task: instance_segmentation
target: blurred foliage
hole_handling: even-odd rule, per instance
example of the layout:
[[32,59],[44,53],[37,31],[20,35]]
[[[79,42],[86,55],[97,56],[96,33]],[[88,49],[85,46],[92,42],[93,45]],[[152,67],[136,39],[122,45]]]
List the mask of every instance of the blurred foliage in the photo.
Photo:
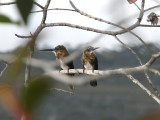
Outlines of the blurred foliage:
[[8,74],[9,78],[7,78],[11,81],[15,80],[15,77],[16,79],[19,74],[22,68],[23,63],[24,59],[27,55],[28,52],[27,49],[23,48],[22,50],[21,48],[21,52],[17,54],[16,53],[16,58],[13,63],[10,64],[8,68]]
[[27,19],[33,6],[33,0],[17,0],[17,7],[25,23],[26,25],[27,23]]
[[144,115],[140,117],[137,119],[135,120],[160,120],[160,111],[152,111],[152,112],[146,115]]
[[16,57],[15,60],[10,64],[8,68],[8,72],[9,80],[11,81],[15,80],[15,77],[16,79],[22,69],[22,66],[25,64],[23,64],[27,57],[30,56],[30,53],[31,55],[33,50],[34,52],[34,42],[36,42],[31,39],[28,43],[28,44],[16,51],[16,55],[15,53]]
[[25,110],[21,104],[19,100],[19,99],[10,85],[1,83],[0,86],[0,102],[5,110],[13,116],[14,120],[20,120],[22,116],[26,118],[26,120],[30,120],[30,116],[29,115]]
[[26,110],[30,112],[32,112],[33,109],[36,108],[37,104],[38,106],[44,96],[48,93],[50,88],[51,88],[51,86],[53,87],[52,81],[49,78],[45,77],[40,77],[36,79],[31,81],[28,86],[29,87],[25,87],[23,88],[22,97],[22,103],[23,103]]
[[0,14],[0,22],[5,23],[10,23],[20,25],[20,21],[13,21],[8,17],[4,15]]

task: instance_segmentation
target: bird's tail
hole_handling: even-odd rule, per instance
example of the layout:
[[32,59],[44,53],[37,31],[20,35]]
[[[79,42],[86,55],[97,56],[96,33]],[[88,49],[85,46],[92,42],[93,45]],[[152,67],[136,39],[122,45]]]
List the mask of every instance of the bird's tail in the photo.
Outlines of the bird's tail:
[[90,81],[90,85],[94,87],[98,86],[97,85],[97,81],[95,79],[94,81]]

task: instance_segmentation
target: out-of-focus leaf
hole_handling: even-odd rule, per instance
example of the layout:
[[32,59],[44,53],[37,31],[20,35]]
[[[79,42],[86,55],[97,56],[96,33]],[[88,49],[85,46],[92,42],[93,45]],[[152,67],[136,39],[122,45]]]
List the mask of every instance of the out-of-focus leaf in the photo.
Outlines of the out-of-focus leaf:
[[25,23],[27,24],[27,20],[28,16],[29,15],[33,5],[33,0],[17,0],[17,6],[20,13]]
[[12,81],[13,80],[18,76],[22,69],[22,65],[25,65],[23,64],[23,60],[27,55],[27,49],[22,49],[20,53],[20,54],[17,55],[17,57],[14,62],[9,65],[8,68],[8,72],[9,80]]
[[28,110],[30,112],[40,103],[42,99],[49,91],[49,90],[53,84],[51,80],[49,78],[43,77],[41,77],[35,80],[33,80],[29,83],[28,87],[24,88],[22,95],[22,101],[27,111]]
[[12,116],[13,116],[14,120],[20,120],[23,114],[23,117],[27,120],[31,120],[30,117],[24,109],[21,104],[19,99],[16,94],[15,94],[13,90],[10,86],[5,84],[1,84],[0,87],[0,104],[2,104],[3,108],[6,109],[7,112]]
[[1,14],[0,17],[0,22],[7,23],[11,23],[15,24],[20,25],[20,21],[13,21],[8,17],[4,15]]
[[28,58],[28,55],[32,54],[32,53],[34,50],[34,43],[35,41],[30,40],[26,46],[19,51],[21,52],[17,54],[17,57],[14,62],[11,63],[8,67],[8,71],[6,76],[8,76],[8,78],[7,79],[11,81],[11,82],[16,79],[18,75],[19,77],[19,72],[20,74],[23,69],[22,68],[24,64],[23,65],[24,62],[24,60],[27,56]]

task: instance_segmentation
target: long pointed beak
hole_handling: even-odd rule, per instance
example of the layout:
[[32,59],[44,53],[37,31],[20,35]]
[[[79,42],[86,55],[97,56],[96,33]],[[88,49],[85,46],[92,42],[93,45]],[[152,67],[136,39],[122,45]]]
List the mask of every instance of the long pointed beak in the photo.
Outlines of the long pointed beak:
[[42,49],[44,50],[39,50],[42,51],[54,51],[56,49]]
[[101,47],[96,47],[92,49],[94,50],[93,51],[100,48]]

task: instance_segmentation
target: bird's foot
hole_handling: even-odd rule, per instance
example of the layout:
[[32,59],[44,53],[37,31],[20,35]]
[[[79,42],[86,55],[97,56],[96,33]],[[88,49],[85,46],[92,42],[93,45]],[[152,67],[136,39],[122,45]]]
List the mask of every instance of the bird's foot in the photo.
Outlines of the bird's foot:
[[83,69],[83,74],[85,71],[85,69]]

